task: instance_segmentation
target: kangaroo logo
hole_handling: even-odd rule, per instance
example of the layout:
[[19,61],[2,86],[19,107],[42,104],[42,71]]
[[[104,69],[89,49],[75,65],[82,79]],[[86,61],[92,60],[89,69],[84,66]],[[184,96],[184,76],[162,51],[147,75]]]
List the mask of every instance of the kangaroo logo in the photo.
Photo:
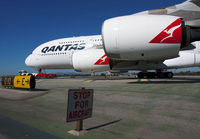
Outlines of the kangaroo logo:
[[179,25],[174,27],[167,31],[168,30],[164,30],[164,32],[165,32],[170,35],[166,37],[162,40],[160,41],[162,42],[167,39],[171,37],[173,37],[173,35],[174,31],[178,29],[180,26],[181,28],[181,24]]
[[177,43],[181,43],[182,39],[182,28],[181,19],[178,19],[175,21],[166,28],[160,33],[152,40],[148,43],[162,43],[171,44],[169,43],[173,44],[172,43],[176,44]]
[[109,58],[105,55],[104,55],[93,65],[108,65],[109,63]]

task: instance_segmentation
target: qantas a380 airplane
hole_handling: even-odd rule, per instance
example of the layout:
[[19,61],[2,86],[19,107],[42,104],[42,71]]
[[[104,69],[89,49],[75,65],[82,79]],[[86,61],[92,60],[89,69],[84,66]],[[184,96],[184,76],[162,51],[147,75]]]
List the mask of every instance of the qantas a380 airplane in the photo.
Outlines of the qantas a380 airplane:
[[[138,78],[151,77],[165,77],[172,78],[173,73],[169,72],[163,72],[167,69],[194,67],[200,67],[200,0],[189,0],[185,2],[168,8],[146,11],[131,15],[112,18],[104,21],[102,28],[102,35],[88,36],[68,38],[54,40],[40,45],[26,58],[25,62],[27,66],[32,67],[40,71],[43,69],[74,69],[79,72],[97,72],[110,70],[114,72],[124,72],[130,70],[138,70],[143,72],[138,73]],[[149,70],[154,70],[157,72],[146,72]]]

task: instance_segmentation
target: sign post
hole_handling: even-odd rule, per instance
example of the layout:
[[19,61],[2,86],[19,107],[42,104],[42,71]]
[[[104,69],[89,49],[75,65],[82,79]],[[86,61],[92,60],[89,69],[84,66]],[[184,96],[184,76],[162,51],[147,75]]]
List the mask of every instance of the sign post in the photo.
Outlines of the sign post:
[[79,89],[69,89],[68,92],[68,99],[67,112],[67,116],[66,121],[69,122],[76,121],[76,131],[80,132],[81,131],[83,130],[83,120],[88,118],[92,117],[93,98],[93,89],[89,89],[81,88]]
[[79,131],[83,130],[83,120],[78,120],[76,123],[76,130]]

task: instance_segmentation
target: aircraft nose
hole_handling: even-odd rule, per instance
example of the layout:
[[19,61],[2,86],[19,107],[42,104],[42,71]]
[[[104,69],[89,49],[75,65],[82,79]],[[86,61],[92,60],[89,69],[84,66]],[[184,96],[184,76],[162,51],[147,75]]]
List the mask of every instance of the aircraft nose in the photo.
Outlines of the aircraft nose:
[[31,54],[26,58],[25,63],[27,66],[31,66]]

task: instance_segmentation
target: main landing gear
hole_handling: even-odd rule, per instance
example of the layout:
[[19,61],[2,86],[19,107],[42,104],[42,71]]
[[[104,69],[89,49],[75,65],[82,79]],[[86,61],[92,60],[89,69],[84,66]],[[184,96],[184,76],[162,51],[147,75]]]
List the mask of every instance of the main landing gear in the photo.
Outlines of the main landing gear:
[[38,73],[41,74],[42,73],[42,69],[38,69]]
[[141,79],[142,78],[173,78],[173,73],[171,72],[139,72],[137,75],[137,77]]

